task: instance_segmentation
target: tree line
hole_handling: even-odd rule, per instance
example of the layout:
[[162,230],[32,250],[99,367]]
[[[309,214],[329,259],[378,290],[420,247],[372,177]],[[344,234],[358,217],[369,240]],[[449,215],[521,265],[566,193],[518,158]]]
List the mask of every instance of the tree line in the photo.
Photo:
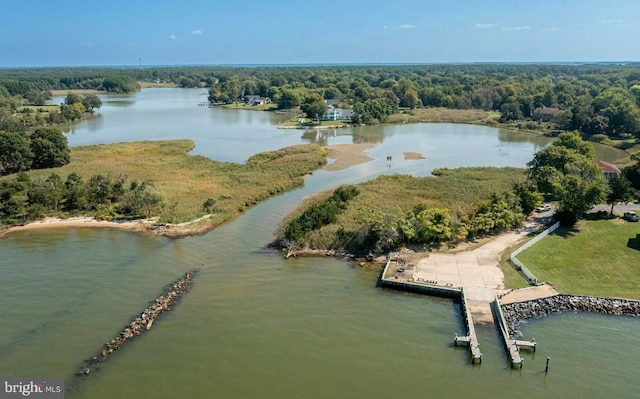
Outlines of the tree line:
[[115,178],[98,174],[92,176],[86,181],[76,172],[71,173],[64,179],[56,173],[51,173],[46,179],[30,177],[26,172],[20,172],[12,178],[0,182],[0,224],[10,225],[23,223],[49,215],[70,214],[79,213],[83,214],[90,213],[100,219],[111,220],[115,218],[126,219],[148,218],[158,210],[162,201],[161,197],[154,193],[147,182],[129,181],[122,177]]
[[66,138],[58,128],[38,128],[33,133],[28,133],[21,131],[0,131],[0,175],[4,174],[8,174],[35,169],[40,169],[58,167],[70,163],[70,154]]
[[[171,82],[183,87],[209,87],[209,101],[227,103],[239,101],[246,95],[257,95],[269,98],[282,109],[301,106],[312,93],[324,99],[339,99],[354,110],[354,117],[361,123],[383,122],[400,107],[411,109],[423,107],[442,107],[456,109],[480,109],[500,112],[501,122],[536,120],[536,110],[544,106],[558,110],[548,123],[560,130],[576,130],[591,135],[617,136],[640,133],[640,68],[636,65],[532,65],[470,64],[464,65],[345,66],[243,67],[181,67],[12,69],[0,70],[0,98],[19,95],[25,98],[30,91],[33,98],[39,92],[54,89],[101,89],[117,92],[126,92],[137,89],[136,81]],[[540,124],[530,123],[527,128],[540,128]]]

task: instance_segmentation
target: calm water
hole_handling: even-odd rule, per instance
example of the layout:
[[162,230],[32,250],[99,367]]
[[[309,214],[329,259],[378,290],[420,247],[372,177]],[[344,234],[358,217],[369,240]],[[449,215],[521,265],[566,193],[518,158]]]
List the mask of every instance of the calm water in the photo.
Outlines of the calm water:
[[[463,332],[458,307],[451,301],[376,289],[377,272],[364,270],[345,261],[315,258],[286,260],[265,248],[282,217],[307,195],[346,182],[360,181],[382,173],[405,172],[426,175],[433,167],[489,164],[522,166],[543,143],[530,136],[516,136],[492,129],[458,125],[406,125],[331,133],[314,139],[331,143],[368,140],[381,143],[369,152],[375,161],[340,172],[315,172],[303,189],[270,199],[234,221],[206,235],[177,240],[107,230],[73,229],[15,233],[0,241],[0,315],[0,376],[64,376],[72,389],[68,397],[87,398],[155,397],[272,398],[504,397],[527,398],[635,398],[640,387],[635,374],[640,367],[640,320],[592,315],[567,315],[531,322],[522,329],[527,338],[536,337],[540,351],[526,356],[524,370],[511,370],[492,326],[477,329],[485,358],[481,366],[470,366],[466,350],[452,347],[453,334]],[[198,90],[144,90],[126,104],[105,105],[101,129],[90,130],[88,121],[75,126],[74,144],[154,138],[157,130],[163,138],[192,137],[201,153],[210,155],[227,145],[227,160],[240,162],[253,152],[311,140],[300,131],[277,131],[273,114],[238,112],[237,123],[246,126],[247,131],[228,121],[229,111],[197,107]],[[77,382],[71,377],[85,358],[96,351],[162,290],[163,286],[194,266],[203,268],[194,288],[174,310],[156,323],[150,333],[131,343],[94,374]],[[186,104],[176,109],[174,125],[186,127],[174,135],[151,115],[123,138],[114,126],[136,113],[163,106],[168,114],[174,102]],[[418,151],[427,157],[424,161],[401,161],[402,151]],[[252,128],[265,137],[262,147],[250,140]],[[234,147],[228,131],[236,131],[241,148]],[[543,373],[547,355],[552,358],[549,374]],[[395,154],[390,168],[385,161],[387,154]]]

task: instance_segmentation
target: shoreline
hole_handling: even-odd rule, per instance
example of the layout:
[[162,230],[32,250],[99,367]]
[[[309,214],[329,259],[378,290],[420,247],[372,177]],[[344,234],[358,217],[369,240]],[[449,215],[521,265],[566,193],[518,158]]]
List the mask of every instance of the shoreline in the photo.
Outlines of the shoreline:
[[[222,224],[213,225],[207,222],[212,215],[208,214],[196,219],[181,223],[156,225],[157,218],[147,219],[112,221],[99,220],[90,215],[74,216],[66,218],[56,217],[46,217],[42,219],[33,220],[21,225],[8,226],[0,229],[0,239],[13,232],[22,231],[31,231],[41,229],[68,228],[110,228],[132,232],[153,234],[169,238],[180,238],[202,234],[211,231]],[[331,155],[327,157],[336,161],[325,166],[319,170],[336,171],[373,160],[363,151],[376,147],[372,144],[338,144],[326,147]],[[234,217],[222,223],[223,225]]]
[[218,226],[207,227],[207,225],[195,226],[198,223],[207,219],[212,215],[206,215],[200,218],[190,221],[178,224],[155,225],[156,219],[142,219],[127,221],[105,221],[99,220],[92,216],[87,215],[85,216],[77,216],[66,218],[52,217],[31,221],[22,225],[10,226],[0,230],[0,239],[4,238],[13,232],[24,231],[30,231],[46,229],[67,228],[108,228],[131,232],[153,234],[169,238],[179,238],[201,234],[211,230]]
[[640,300],[617,298],[611,298],[581,295],[558,294],[554,296],[505,304],[501,304],[510,333],[520,335],[519,327],[529,320],[542,318],[553,315],[572,312],[575,313],[593,313],[617,316],[640,317]]

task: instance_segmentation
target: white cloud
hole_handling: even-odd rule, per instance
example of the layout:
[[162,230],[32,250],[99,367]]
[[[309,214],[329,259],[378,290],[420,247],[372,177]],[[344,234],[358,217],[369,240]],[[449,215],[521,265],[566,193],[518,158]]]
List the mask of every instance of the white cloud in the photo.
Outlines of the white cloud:
[[176,40],[176,36],[174,34],[170,34],[168,38],[171,42],[172,41]]
[[600,21],[601,24],[607,24],[622,23],[622,20],[620,19],[605,19]]
[[543,31],[548,32],[552,32],[561,31],[562,29],[555,27],[551,27],[543,29]]
[[498,25],[490,23],[476,23],[474,26],[474,28],[481,29],[493,29],[498,27]]
[[518,31],[527,30],[531,29],[531,26],[518,26],[514,27],[501,27],[500,29],[504,31]]
[[190,33],[193,35],[202,35],[203,33],[203,31],[198,29],[199,30],[194,30]]
[[385,24],[382,28],[382,29],[387,30],[388,28],[387,24],[386,26]]
[[403,24],[398,26],[399,29],[415,29],[416,27],[415,25],[407,24]]

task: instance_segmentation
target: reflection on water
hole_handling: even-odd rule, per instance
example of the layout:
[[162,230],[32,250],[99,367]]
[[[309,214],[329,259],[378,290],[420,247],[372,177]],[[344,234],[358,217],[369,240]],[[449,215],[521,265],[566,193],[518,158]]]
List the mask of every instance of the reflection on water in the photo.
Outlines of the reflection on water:
[[103,106],[106,104],[113,107],[130,107],[134,105],[135,105],[135,100],[127,100],[117,99],[119,100],[111,99],[107,99],[105,102],[103,99]]

